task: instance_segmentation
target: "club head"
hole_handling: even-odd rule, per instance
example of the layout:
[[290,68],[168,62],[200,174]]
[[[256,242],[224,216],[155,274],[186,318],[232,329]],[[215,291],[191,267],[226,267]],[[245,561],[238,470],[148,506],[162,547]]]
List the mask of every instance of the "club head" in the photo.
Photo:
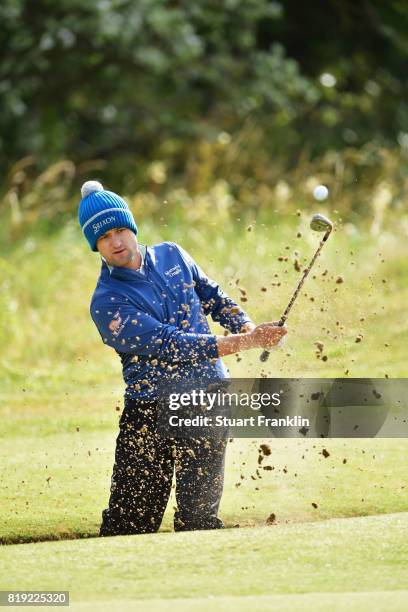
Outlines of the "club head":
[[315,231],[322,232],[327,232],[327,231],[332,229],[333,227],[333,223],[326,217],[321,214],[317,213],[318,214],[315,214],[311,220],[310,225],[311,229]]

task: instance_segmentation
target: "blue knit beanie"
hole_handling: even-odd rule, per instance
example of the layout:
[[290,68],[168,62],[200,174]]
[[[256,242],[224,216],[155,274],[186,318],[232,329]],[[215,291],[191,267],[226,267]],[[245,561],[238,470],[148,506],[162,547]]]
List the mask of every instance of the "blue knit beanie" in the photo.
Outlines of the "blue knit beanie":
[[83,232],[92,250],[97,252],[96,243],[98,238],[111,229],[125,227],[130,229],[137,235],[138,230],[132,214],[126,202],[119,196],[112,192],[104,190],[102,184],[97,181],[87,181],[82,186],[81,191],[82,199],[79,204],[78,217]]

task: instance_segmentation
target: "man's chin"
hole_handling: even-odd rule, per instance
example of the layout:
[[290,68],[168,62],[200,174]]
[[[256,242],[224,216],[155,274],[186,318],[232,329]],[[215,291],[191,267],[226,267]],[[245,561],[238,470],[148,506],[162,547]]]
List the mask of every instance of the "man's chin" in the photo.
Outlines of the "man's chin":
[[117,267],[122,267],[127,265],[131,262],[132,258],[129,254],[128,252],[124,252],[121,254],[117,255],[111,260],[110,265]]
[[128,258],[125,259],[120,261],[114,264],[117,267],[128,267],[132,261]]
[[132,258],[129,254],[127,250],[125,250],[120,253],[116,254],[113,260],[117,262],[114,266],[124,266],[122,265],[130,262]]

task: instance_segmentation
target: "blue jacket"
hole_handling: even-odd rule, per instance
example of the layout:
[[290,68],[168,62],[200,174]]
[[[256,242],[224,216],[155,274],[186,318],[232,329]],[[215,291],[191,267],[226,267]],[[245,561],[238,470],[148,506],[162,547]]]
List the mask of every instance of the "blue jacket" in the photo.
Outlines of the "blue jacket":
[[211,280],[202,271],[188,254],[177,244],[167,242],[146,248],[142,272],[122,267],[110,267],[103,260],[101,272],[90,306],[91,315],[104,342],[115,349],[121,358],[124,379],[127,386],[125,397],[150,400],[156,399],[158,383],[169,378],[225,378],[228,374],[218,354],[216,339],[211,333],[206,316],[211,315],[213,320],[218,322],[233,333],[238,333],[245,322],[251,321],[250,317]]

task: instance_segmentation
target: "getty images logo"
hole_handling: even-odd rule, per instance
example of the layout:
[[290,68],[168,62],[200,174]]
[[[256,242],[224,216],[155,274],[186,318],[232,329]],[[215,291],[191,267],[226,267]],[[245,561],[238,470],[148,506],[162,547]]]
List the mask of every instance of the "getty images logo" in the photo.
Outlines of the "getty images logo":
[[113,216],[112,216],[105,219],[104,219],[97,223],[94,223],[92,226],[94,230],[94,234],[96,234],[101,228],[102,227],[115,221],[115,217]]

